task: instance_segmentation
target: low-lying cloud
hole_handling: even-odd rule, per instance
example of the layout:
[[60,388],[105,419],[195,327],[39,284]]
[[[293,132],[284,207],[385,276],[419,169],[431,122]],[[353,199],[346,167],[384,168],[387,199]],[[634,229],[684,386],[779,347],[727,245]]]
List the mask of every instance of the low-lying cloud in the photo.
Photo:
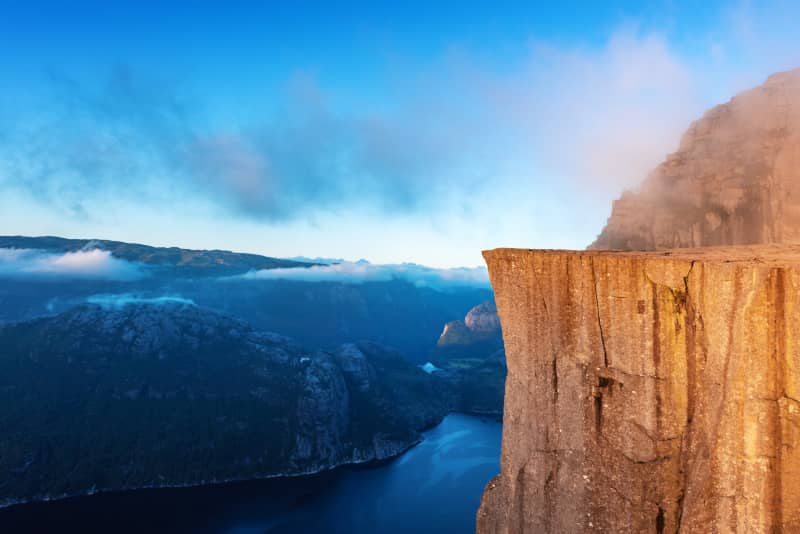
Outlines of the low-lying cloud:
[[125,293],[121,294],[99,294],[90,296],[86,300],[87,303],[99,305],[105,309],[118,309],[131,304],[166,305],[171,304],[178,304],[196,306],[193,300],[177,296],[167,296],[147,297],[131,293]]
[[404,280],[418,287],[427,287],[439,290],[462,288],[491,288],[487,270],[483,267],[438,269],[410,263],[390,265],[378,265],[363,261],[315,266],[299,269],[295,268],[289,269],[284,268],[255,271],[229,279],[240,280],[282,280],[308,282],[336,282],[350,284],[360,284],[368,282],[384,282],[394,280]]
[[297,256],[286,258],[286,259],[303,263],[322,264],[329,265],[334,264],[338,264],[346,261],[342,258],[331,258],[319,257]]
[[139,279],[147,275],[143,267],[133,263],[113,257],[110,252],[98,249],[69,252],[62,254],[56,254],[34,249],[0,249],[0,277],[15,278],[49,278],[92,279],[126,281]]

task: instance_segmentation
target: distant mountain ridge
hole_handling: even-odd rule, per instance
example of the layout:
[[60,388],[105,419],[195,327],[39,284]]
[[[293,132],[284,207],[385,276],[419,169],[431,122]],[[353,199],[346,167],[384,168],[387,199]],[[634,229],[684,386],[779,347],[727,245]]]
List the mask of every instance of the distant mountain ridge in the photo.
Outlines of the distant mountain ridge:
[[0,248],[40,250],[59,254],[97,249],[108,251],[116,258],[158,268],[160,272],[177,276],[231,276],[255,270],[283,268],[305,268],[316,264],[253,254],[235,252],[224,250],[199,250],[174,247],[160,247],[109,240],[93,239],[73,239],[51,236],[32,237],[24,236],[0,236]]
[[[368,340],[394,347],[416,363],[424,363],[445,322],[455,317],[461,317],[476,304],[491,298],[491,290],[483,287],[457,287],[444,291],[404,279],[347,281],[317,281],[251,278],[239,275],[255,270],[285,268],[301,271],[316,264],[224,251],[208,251],[158,247],[114,241],[47,237],[0,236],[0,323],[22,320],[61,313],[78,304],[94,300],[132,300],[172,298],[191,300],[199,305],[246,321],[256,329],[279,333],[301,341],[304,346],[319,349],[334,347],[355,340]],[[135,265],[144,275],[129,279],[79,278],[56,276],[3,276],[3,268],[14,270],[14,249],[40,251],[57,259],[64,254],[97,249],[108,251],[116,263]],[[4,262],[3,252],[12,252]]]

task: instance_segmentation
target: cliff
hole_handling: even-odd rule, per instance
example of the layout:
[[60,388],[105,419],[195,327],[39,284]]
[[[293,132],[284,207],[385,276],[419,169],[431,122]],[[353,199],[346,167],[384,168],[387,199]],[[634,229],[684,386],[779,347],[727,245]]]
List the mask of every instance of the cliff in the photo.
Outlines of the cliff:
[[508,367],[501,463],[503,472],[487,486],[478,515],[478,533],[665,532],[800,532],[800,272],[800,246],[761,246],[623,253],[550,251],[501,249],[485,252],[503,331]]
[[800,69],[773,75],[762,85],[733,97],[729,102],[715,107],[693,124],[683,136],[678,150],[666,158],[635,192],[628,192],[615,202],[608,223],[590,249],[645,250],[668,248],[767,243],[800,243]]

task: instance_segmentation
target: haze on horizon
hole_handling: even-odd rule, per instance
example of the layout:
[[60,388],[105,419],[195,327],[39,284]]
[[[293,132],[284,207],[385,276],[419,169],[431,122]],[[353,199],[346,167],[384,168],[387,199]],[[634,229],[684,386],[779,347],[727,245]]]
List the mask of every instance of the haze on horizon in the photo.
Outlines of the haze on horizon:
[[0,234],[54,235],[255,252],[272,256],[363,258],[379,263],[412,262],[439,267],[482,265],[480,250],[501,246],[582,249],[595,238],[609,213],[611,200],[637,183],[676,145],[683,130],[706,109],[763,80],[773,72],[800,66],[794,23],[800,16],[800,5],[789,2],[665,2],[640,8],[639,2],[508,3],[504,5],[408,2],[390,8],[366,2],[324,7],[312,3],[182,2],[170,4],[0,1]]

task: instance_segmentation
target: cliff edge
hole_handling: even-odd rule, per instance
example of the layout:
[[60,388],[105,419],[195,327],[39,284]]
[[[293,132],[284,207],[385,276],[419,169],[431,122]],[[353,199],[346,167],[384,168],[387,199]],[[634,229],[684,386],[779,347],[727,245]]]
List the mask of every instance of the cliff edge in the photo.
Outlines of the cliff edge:
[[800,532],[800,290],[800,246],[761,245],[657,252],[583,252],[500,249],[485,252],[503,331],[508,367],[501,463],[503,472],[487,486],[476,521],[479,533],[666,532]]

